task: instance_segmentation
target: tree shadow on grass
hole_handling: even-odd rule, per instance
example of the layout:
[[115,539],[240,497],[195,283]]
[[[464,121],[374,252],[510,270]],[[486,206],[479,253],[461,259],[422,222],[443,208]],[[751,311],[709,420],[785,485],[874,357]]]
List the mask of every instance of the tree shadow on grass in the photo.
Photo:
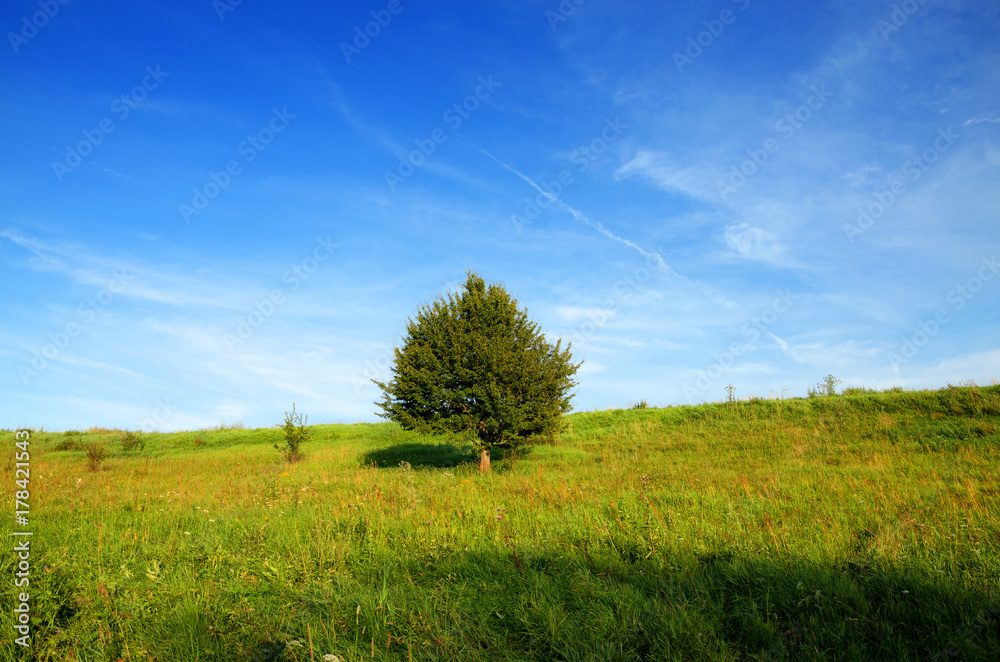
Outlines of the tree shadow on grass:
[[[309,587],[276,582],[240,588],[224,595],[206,583],[197,584],[204,593],[162,616],[146,612],[140,626],[105,644],[109,659],[118,659],[118,645],[147,646],[157,659],[186,660],[197,650],[205,661],[276,662],[322,657],[316,653],[336,652],[344,660],[367,659],[378,641],[378,660],[426,659],[471,661],[558,660],[564,662],[702,660],[844,660],[896,662],[900,660],[1000,660],[1000,611],[995,587],[964,587],[961,578],[939,578],[847,560],[830,565],[793,557],[769,558],[724,550],[648,556],[645,545],[624,536],[532,544],[533,534],[517,534],[500,518],[494,522],[506,544],[500,549],[414,545],[400,550],[400,561],[385,566],[357,557],[332,589],[329,578],[316,576]],[[295,606],[290,616],[263,609],[253,622],[242,620],[247,599],[264,604]],[[143,592],[137,591],[130,606],[142,613]],[[334,643],[322,624],[339,625]],[[112,609],[97,601],[88,609]],[[352,532],[368,539],[368,530]]]
[[464,462],[469,462],[473,459],[470,453],[471,447],[459,448],[451,444],[430,444],[406,443],[368,452],[362,458],[362,463],[366,466],[375,466],[379,468],[398,468],[404,462],[415,468],[421,467],[444,468],[454,467]]
[[[362,463],[366,466],[375,466],[379,468],[399,468],[404,461],[411,467],[450,468],[465,463],[478,465],[479,457],[470,444],[460,448],[450,443],[431,444],[406,443],[368,452],[362,458]],[[516,448],[494,448],[491,452],[491,460],[494,470],[501,472],[511,471],[517,461],[524,459],[530,451],[528,447],[521,446]]]
[[[443,624],[441,631],[467,650],[498,655],[513,643],[531,649],[541,659],[580,660],[795,659],[885,661],[929,659],[997,660],[1000,653],[1000,613],[996,593],[933,580],[905,572],[846,563],[829,566],[791,558],[750,558],[725,551],[651,562],[643,558],[644,548],[621,545],[580,547],[577,553],[524,547],[508,539],[509,554],[470,552],[409,560],[403,565],[418,590],[449,591],[442,598],[463,608],[452,612],[457,621]],[[584,629],[564,626],[573,622],[590,624]]]

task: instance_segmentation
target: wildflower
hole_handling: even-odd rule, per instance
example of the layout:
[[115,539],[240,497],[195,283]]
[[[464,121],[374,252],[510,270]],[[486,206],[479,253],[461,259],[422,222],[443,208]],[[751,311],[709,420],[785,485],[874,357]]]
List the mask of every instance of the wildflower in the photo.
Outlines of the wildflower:
[[304,645],[298,640],[291,640],[286,643],[290,647],[301,647]]
[[191,535],[190,532],[184,531],[186,532],[182,532],[186,535]]
[[323,657],[323,661],[326,662],[341,662],[339,657],[335,655],[331,654],[325,654]]

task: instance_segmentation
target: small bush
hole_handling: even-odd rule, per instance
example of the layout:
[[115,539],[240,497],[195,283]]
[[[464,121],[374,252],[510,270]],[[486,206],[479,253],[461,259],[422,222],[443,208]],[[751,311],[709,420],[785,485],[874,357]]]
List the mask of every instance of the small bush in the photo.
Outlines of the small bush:
[[300,446],[309,439],[310,433],[305,426],[307,419],[301,413],[297,414],[295,410],[295,405],[293,402],[293,410],[291,413],[285,412],[285,422],[282,428],[285,435],[285,445],[281,446],[277,444],[274,445],[275,449],[281,451],[289,462],[293,462],[301,459]]
[[99,470],[102,462],[107,458],[107,450],[103,442],[93,442],[86,447],[86,453],[90,471],[95,472]]
[[822,382],[818,383],[815,389],[809,388],[808,391],[808,396],[811,398],[823,396],[833,396],[837,395],[837,386],[841,384],[841,380],[836,379],[831,373],[824,378]]
[[123,430],[118,436],[120,442],[124,453],[129,453],[136,450],[143,450],[145,446],[145,440],[141,431],[135,431]]
[[71,451],[83,449],[82,438],[82,433],[78,431],[67,431],[63,433],[65,438],[58,441],[55,445],[55,450],[60,451]]
[[645,399],[641,399],[635,403],[632,407],[634,409],[645,409],[649,408],[649,404]]

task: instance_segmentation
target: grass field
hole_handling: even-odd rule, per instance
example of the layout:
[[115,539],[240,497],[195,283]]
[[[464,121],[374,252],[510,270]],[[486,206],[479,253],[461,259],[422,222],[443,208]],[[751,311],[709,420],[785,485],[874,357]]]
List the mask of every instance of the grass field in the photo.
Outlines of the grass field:
[[[906,391],[570,414],[561,437],[494,460],[492,474],[479,475],[473,458],[439,439],[412,434],[391,424],[315,425],[302,462],[287,464],[273,447],[282,431],[233,429],[146,435],[144,449],[123,453],[112,431],[94,430],[78,435],[34,431],[31,436],[31,580],[32,645],[26,651],[13,643],[15,555],[3,554],[2,659],[195,661],[452,660],[1000,660],[1000,385],[917,392]],[[14,432],[0,434],[8,453],[6,511],[14,512]],[[102,440],[112,452],[92,471],[83,447]]]

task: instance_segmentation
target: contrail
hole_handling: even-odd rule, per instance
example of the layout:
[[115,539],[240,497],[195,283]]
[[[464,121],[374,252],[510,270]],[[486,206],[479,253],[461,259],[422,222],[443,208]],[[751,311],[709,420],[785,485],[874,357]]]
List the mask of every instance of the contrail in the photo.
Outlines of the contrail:
[[985,122],[994,123],[1000,123],[1000,118],[992,118],[983,116],[985,117],[970,119],[963,123],[963,126],[967,126]]
[[771,332],[767,330],[767,335],[776,343],[783,352],[798,363],[802,363],[802,360],[797,356],[795,352],[790,349],[788,343]]
[[483,149],[479,148],[481,152],[493,160],[499,165],[522,179],[553,203],[569,213],[576,219],[586,225],[596,230],[610,239],[619,242],[636,250],[646,258],[654,260],[661,269],[675,276],[680,276],[670,268],[658,253],[646,251],[634,242],[616,235],[599,222],[590,220],[586,215],[572,207],[542,188],[530,178],[497,158]]
[[598,221],[594,221],[581,212],[570,206],[541,187],[530,178],[476,145],[479,151],[505,169],[519,177],[552,202],[572,215],[575,219],[596,230],[610,239],[634,249],[649,260],[654,260],[662,270],[692,285],[704,295],[722,305],[728,310],[737,311],[739,307],[700,281],[693,281],[681,275],[669,267],[658,253],[646,251],[634,242],[616,235]]

